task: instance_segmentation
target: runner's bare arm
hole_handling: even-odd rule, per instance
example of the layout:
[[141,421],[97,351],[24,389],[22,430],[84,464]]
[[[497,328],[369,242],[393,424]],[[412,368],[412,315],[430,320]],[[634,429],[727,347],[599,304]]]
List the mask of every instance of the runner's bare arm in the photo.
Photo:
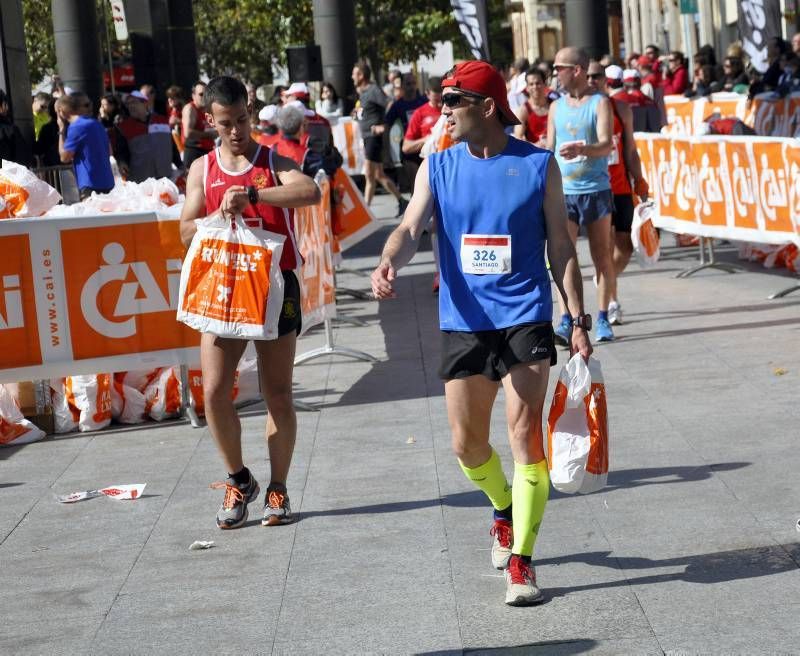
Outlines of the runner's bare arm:
[[514,126],[513,133],[515,137],[521,140],[526,140],[525,130],[528,117],[527,103],[523,103],[513,111],[520,122],[520,124]]
[[555,147],[555,109],[556,103],[552,102],[549,108],[546,138],[546,143],[545,147],[547,150],[554,151]]
[[[583,285],[575,249],[567,230],[567,214],[563,194],[560,170],[553,156],[548,163],[545,197],[543,205],[547,235],[547,254],[553,279],[571,315],[576,317],[584,313],[583,300]],[[592,348],[586,330],[574,329],[572,333],[571,353],[578,352],[586,359],[591,354]]]
[[279,207],[292,208],[301,207],[315,204],[320,201],[321,193],[316,183],[308,176],[302,173],[296,163],[291,159],[273,153],[273,166],[281,185],[259,190],[259,202]]
[[424,159],[417,173],[414,186],[414,192],[400,224],[390,235],[384,247],[380,262],[371,277],[373,294],[379,299],[396,297],[392,284],[399,269],[409,262],[417,250],[422,232],[433,212],[433,198],[428,179],[429,159]]
[[606,157],[611,153],[613,146],[613,111],[610,104],[610,100],[606,97],[602,97],[597,106],[597,117],[596,130],[598,142],[591,144],[585,144],[580,147],[578,154],[597,158],[602,157]]
[[205,216],[205,200],[203,184],[203,177],[204,159],[200,158],[194,161],[187,176],[185,201],[181,212],[180,223],[180,234],[184,245],[188,247],[196,231],[195,219]]
[[633,129],[633,114],[631,108],[625,103],[621,102],[616,105],[623,125],[624,135],[623,156],[625,167],[629,176],[633,179],[635,192],[644,200],[647,200],[648,190],[647,184],[643,177],[640,159],[634,138]]

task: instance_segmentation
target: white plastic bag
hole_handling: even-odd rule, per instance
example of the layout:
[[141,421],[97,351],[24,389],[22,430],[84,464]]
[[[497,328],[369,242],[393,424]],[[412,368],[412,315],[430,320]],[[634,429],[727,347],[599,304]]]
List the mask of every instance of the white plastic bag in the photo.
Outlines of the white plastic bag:
[[600,362],[590,356],[588,365],[580,354],[575,354],[561,371],[554,394],[548,419],[548,461],[551,482],[556,490],[565,493],[589,493],[602,489],[607,482],[608,470],[608,428],[605,389]]
[[202,333],[208,332],[222,337],[269,340],[278,338],[278,322],[283,302],[283,279],[279,264],[285,236],[257,228],[249,228],[238,215],[234,222],[217,218],[198,220],[196,232],[183,262],[177,319]]
[[3,201],[3,206],[0,210],[0,218],[36,217],[42,215],[60,202],[61,196],[56,190],[24,166],[10,161],[3,161],[0,171],[0,196]]
[[43,439],[46,435],[43,431],[25,418],[16,403],[12,394],[4,385],[0,384],[0,446],[15,446],[30,443]]
[[79,412],[78,427],[80,432],[92,431],[107,427],[111,421],[112,399],[111,390],[112,386],[110,374],[105,374],[84,375],[68,377],[65,381],[65,394],[67,403]]
[[638,263],[643,268],[653,267],[658,261],[660,256],[660,240],[659,235],[651,219],[654,211],[654,204],[652,200],[638,204],[634,210],[631,232],[631,238]]

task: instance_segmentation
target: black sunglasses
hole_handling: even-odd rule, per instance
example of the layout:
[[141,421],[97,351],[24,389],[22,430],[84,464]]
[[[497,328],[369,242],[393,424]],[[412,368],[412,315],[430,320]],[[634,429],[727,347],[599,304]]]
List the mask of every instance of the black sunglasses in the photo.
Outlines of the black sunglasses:
[[596,73],[594,74],[590,74],[586,77],[593,80],[598,80],[604,78],[605,74],[603,73]]
[[462,105],[466,98],[475,102],[478,102],[483,100],[487,97],[476,94],[464,93],[449,93],[442,96],[442,103],[449,108],[454,108]]

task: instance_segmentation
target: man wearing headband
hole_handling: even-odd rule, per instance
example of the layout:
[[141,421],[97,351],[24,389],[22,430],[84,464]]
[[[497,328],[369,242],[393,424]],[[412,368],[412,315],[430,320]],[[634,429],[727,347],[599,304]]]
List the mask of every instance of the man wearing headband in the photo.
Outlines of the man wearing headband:
[[[441,279],[439,310],[442,335],[442,361],[439,373],[444,382],[453,449],[465,475],[485,493],[494,507],[492,565],[506,571],[506,604],[517,606],[542,602],[531,559],[549,491],[549,477],[543,449],[542,414],[550,366],[555,365],[551,289],[545,261],[545,245],[553,277],[578,325],[572,334],[572,351],[588,357],[592,349],[586,334],[592,319],[583,313],[582,284],[575,251],[566,229],[567,222],[560,175],[552,153],[506,135],[505,128],[519,123],[509,106],[503,77],[486,62],[470,61],[458,65],[443,81],[442,110],[450,136],[461,143],[425,158],[419,170],[413,194],[400,226],[390,235],[372,279],[373,294],[380,299],[395,297],[397,271],[411,260],[430,215],[437,224]],[[513,484],[509,486],[498,455],[488,442],[491,410],[501,383],[505,393],[509,437],[514,463]]]

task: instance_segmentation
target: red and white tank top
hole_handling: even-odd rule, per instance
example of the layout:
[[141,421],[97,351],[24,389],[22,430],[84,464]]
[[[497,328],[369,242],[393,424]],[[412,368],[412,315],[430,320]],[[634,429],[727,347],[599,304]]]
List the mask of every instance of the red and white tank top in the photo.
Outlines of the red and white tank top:
[[625,164],[623,149],[624,144],[623,133],[624,127],[618,112],[615,99],[611,99],[613,114],[613,126],[612,143],[613,147],[608,159],[609,163],[609,173],[611,189],[614,195],[627,195],[633,193]]
[[535,112],[533,106],[530,101],[526,101],[528,112],[528,116],[525,128],[526,140],[535,145],[541,137],[547,135],[548,114],[540,115]]
[[[209,127],[205,117],[206,117],[206,112],[199,109],[195,103],[192,100],[189,104],[193,106],[195,111],[195,123],[192,129],[199,131],[206,131]],[[186,140],[185,145],[207,151],[211,151],[214,147],[214,139],[203,138],[199,140],[189,139]]]
[[[206,209],[206,216],[218,210],[225,192],[231,185],[253,186],[259,189],[271,188],[279,184],[273,169],[273,150],[259,145],[254,157],[249,166],[242,171],[236,172],[225,169],[220,158],[219,149],[215,149],[204,155],[204,185]],[[286,236],[280,262],[281,271],[297,269],[301,260],[294,233],[294,219],[293,210],[259,203],[257,206],[249,205],[241,212],[247,226],[260,228]]]

